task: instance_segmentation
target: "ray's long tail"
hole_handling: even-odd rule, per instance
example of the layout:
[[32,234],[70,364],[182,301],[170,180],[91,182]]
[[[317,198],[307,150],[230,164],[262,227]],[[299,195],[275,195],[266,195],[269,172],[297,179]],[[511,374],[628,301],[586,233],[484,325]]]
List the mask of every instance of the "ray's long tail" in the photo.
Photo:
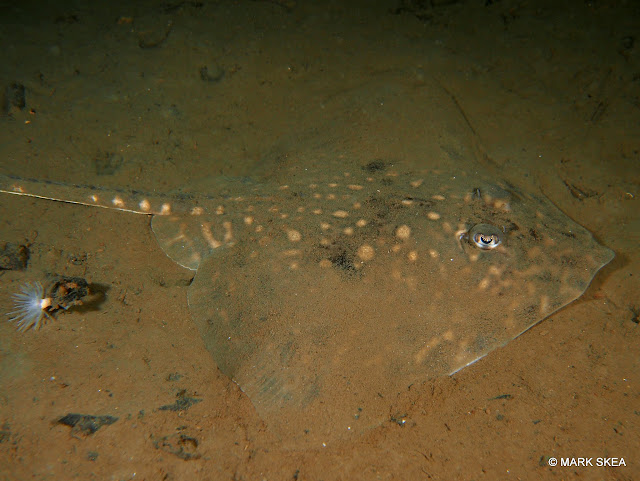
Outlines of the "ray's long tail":
[[160,195],[132,190],[116,189],[106,189],[99,186],[71,184],[56,181],[24,178],[0,174],[0,192],[68,203],[104,208],[145,215],[169,215],[185,209],[187,205],[194,206],[192,199],[183,198],[181,202],[174,202],[166,195]]

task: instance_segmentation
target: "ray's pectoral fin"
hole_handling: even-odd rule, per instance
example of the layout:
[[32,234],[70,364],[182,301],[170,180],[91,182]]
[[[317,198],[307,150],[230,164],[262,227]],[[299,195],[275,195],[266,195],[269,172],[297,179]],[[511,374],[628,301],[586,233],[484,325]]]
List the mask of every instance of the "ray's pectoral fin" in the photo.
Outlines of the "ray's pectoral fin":
[[[333,431],[351,426],[353,431],[379,423],[387,406],[375,406],[371,403],[364,403],[363,393],[350,387],[348,370],[343,369],[343,352],[358,348],[350,337],[341,334],[344,327],[337,324],[334,313],[327,311],[323,294],[335,297],[335,291],[345,288],[339,281],[340,273],[318,267],[311,262],[295,270],[274,251],[253,251],[256,246],[249,241],[237,244],[233,249],[218,249],[202,261],[188,294],[190,310],[207,348],[222,372],[237,383],[251,400],[257,412],[274,433],[285,439],[292,440],[298,437],[325,439]],[[303,412],[315,412],[314,417],[304,416]],[[386,401],[373,392],[372,397],[381,401]],[[357,410],[367,405],[363,413]]]
[[189,305],[194,320],[209,351],[222,372],[237,383],[251,400],[260,416],[268,422],[274,419],[273,413],[291,407],[297,410],[316,395],[321,386],[318,377],[311,379],[292,361],[296,354],[295,334],[291,332],[288,340],[284,340],[278,321],[273,319],[279,315],[278,308],[272,301],[274,282],[272,275],[260,259],[252,257],[245,244],[241,243],[232,250],[218,250],[203,260],[188,293]]

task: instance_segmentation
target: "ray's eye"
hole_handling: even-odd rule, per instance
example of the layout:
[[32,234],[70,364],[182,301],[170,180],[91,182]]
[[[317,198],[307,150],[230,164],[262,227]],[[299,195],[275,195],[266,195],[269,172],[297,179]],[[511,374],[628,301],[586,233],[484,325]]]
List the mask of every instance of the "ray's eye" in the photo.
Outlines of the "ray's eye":
[[476,224],[469,232],[467,237],[470,244],[484,250],[494,249],[502,243],[503,235],[502,231],[498,227],[488,224]]

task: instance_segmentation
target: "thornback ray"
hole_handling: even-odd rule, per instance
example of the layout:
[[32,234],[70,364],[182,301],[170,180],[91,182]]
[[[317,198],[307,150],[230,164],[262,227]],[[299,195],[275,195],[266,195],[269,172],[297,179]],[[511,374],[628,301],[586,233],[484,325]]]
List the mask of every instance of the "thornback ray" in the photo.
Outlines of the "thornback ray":
[[[596,241],[590,233],[559,210],[544,196],[519,188],[493,174],[475,158],[476,140],[450,94],[433,82],[420,86],[394,83],[387,78],[348,92],[333,101],[343,115],[326,123],[310,137],[297,137],[285,147],[295,152],[295,159],[261,180],[221,178],[206,181],[203,193],[185,192],[163,195],[0,176],[0,192],[122,210],[152,216],[151,226],[160,247],[173,261],[197,272],[188,292],[189,309],[205,344],[220,370],[242,388],[266,423],[283,441],[320,443],[368,429],[389,418],[389,407],[395,395],[414,383],[436,376],[453,374],[506,343],[582,295],[600,268],[613,259],[613,252]],[[384,98],[386,111],[350,117],[343,112],[362,112]],[[402,161],[378,156],[382,144],[389,150],[402,150]]]

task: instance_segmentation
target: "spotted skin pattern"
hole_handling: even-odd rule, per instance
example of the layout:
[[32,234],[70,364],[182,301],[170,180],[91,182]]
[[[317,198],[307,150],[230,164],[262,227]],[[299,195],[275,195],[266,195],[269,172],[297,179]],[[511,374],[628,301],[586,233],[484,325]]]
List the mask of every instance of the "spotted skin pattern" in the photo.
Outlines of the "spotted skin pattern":
[[[334,170],[328,177],[325,169],[290,169],[287,183],[257,183],[246,180],[213,182],[209,194],[161,196],[0,176],[1,192],[153,215],[151,226],[160,247],[175,262],[197,273],[188,291],[189,310],[220,370],[238,384],[276,435],[296,443],[304,439],[315,442],[364,430],[387,419],[390,399],[408,386],[434,376],[452,374],[513,339],[550,314],[581,296],[598,270],[613,258],[612,252],[595,241],[589,232],[571,220],[543,197],[522,191],[508,183],[478,174],[478,169],[408,169],[381,162],[369,162],[349,171]],[[485,247],[472,240],[484,239]]]

